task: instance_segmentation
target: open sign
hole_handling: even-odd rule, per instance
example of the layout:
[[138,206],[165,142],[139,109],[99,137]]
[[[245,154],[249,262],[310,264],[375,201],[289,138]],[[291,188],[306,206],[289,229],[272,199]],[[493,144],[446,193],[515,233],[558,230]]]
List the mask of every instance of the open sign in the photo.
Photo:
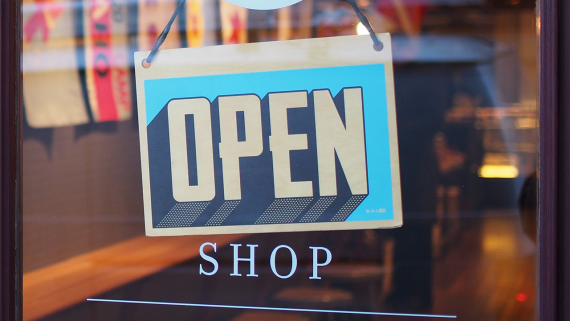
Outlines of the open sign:
[[[370,50],[368,38],[350,37],[162,51],[150,69],[137,68],[137,83],[147,235],[203,234],[390,227],[401,225],[401,213],[397,148],[390,49],[386,48],[380,53]],[[356,55],[357,64],[326,62],[328,66],[314,58],[299,57],[299,62],[280,67],[283,62],[275,54],[299,55],[310,50],[312,56],[321,49],[323,56],[342,53],[331,49],[344,43],[341,39],[358,44],[369,53]],[[222,70],[220,65],[236,58],[242,62]],[[144,53],[136,53],[137,61],[145,58]],[[268,64],[266,59],[277,59],[275,64]]]

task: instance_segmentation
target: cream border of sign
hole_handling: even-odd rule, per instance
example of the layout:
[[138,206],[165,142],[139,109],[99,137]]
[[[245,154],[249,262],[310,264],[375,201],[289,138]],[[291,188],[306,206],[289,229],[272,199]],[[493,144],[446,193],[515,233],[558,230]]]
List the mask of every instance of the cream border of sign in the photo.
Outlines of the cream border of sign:
[[[348,36],[258,43],[164,50],[160,50],[152,62],[152,66],[146,70],[142,65],[142,61],[148,56],[149,52],[136,52],[134,59],[135,65],[141,157],[145,224],[146,236],[202,235],[252,233],[308,231],[395,228],[403,225],[401,198],[399,161],[393,73],[391,39],[388,33],[377,34],[385,47],[379,52],[374,50],[369,36]],[[383,220],[343,222],[302,223],[219,226],[211,227],[158,228],[152,227],[152,216],[150,178],[144,80],[258,72],[373,64],[384,64],[386,88],[393,203],[393,220]]]

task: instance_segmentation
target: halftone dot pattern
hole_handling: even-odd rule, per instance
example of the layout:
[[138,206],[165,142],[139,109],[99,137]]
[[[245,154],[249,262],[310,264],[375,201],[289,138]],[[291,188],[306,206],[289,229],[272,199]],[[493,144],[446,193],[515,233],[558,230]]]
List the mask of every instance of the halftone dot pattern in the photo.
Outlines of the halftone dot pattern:
[[311,202],[314,198],[288,198],[286,199],[276,199],[264,212],[261,216],[254,224],[275,224],[292,223],[304,210]]
[[226,201],[214,214],[208,221],[205,225],[208,226],[214,226],[222,224],[225,219],[229,216],[238,205],[240,203],[239,199],[234,201]]
[[313,205],[300,221],[300,223],[306,223],[315,222],[324,212],[331,204],[336,198],[337,197],[322,197]]
[[366,197],[366,195],[355,195],[357,196],[352,196],[334,216],[331,220],[331,222],[338,222],[345,221],[348,217],[356,208]]
[[179,203],[174,206],[158,225],[158,228],[167,228],[186,227],[190,227],[197,217],[203,212],[210,202],[192,202],[190,203]]

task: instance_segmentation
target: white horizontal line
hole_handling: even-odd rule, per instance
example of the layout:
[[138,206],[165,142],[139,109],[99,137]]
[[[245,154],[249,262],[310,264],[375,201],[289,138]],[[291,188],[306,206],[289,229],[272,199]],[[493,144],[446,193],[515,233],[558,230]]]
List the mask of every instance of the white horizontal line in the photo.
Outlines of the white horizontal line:
[[117,300],[113,299],[104,299],[88,298],[87,301],[96,302],[124,303],[131,304],[165,305],[174,306],[204,307],[213,308],[221,308],[242,309],[259,310],[282,311],[307,312],[330,313],[352,314],[363,315],[401,316],[404,317],[419,317],[442,318],[454,319],[458,317],[455,315],[420,314],[397,313],[383,312],[356,311],[334,310],[312,309],[285,308],[275,307],[238,306],[234,305],[221,305],[211,304],[189,303],[164,302],[152,301]]

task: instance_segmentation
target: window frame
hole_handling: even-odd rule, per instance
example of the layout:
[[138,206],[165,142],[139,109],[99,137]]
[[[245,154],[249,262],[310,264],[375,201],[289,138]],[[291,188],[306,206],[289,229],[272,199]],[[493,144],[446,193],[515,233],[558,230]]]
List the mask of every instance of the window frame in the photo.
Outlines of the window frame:
[[[539,140],[539,202],[538,235],[539,254],[538,265],[538,308],[539,320],[570,320],[570,196],[570,117],[570,89],[570,65],[570,18],[570,3],[562,0],[539,0],[537,4],[537,17],[540,23],[539,42],[539,113],[540,123]],[[21,0],[0,1],[0,212],[0,320],[22,320],[22,315],[22,163],[22,112],[21,35]]]
[[0,282],[1,286],[0,297],[0,320],[22,320],[22,262],[21,258],[22,240],[22,195],[21,178],[22,150],[21,145],[22,131],[22,87],[21,62],[21,0],[0,1],[0,212]]
[[570,190],[570,94],[566,89],[570,85],[570,21],[564,18],[570,16],[570,4],[561,0],[539,0],[538,5],[538,16],[540,20],[539,47],[539,102],[540,106],[539,157],[539,206],[538,229],[539,258],[538,263],[538,307],[540,320],[570,320],[570,216],[570,201],[568,197]]

